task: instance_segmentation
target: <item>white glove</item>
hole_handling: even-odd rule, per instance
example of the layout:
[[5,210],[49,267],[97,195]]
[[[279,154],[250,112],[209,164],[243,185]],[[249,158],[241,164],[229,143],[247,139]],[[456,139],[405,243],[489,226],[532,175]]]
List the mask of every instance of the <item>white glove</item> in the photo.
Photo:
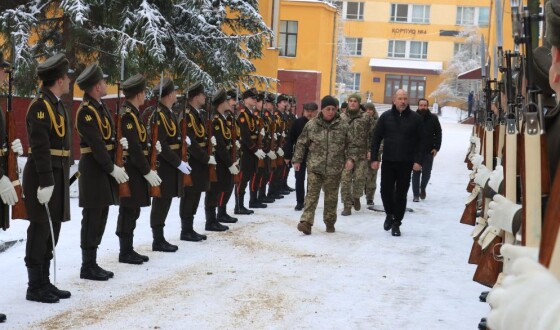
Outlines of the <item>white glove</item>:
[[266,133],[265,134],[265,130],[263,127],[260,132],[260,134],[264,137]]
[[478,240],[479,245],[483,248],[481,249],[486,249],[494,239],[497,236],[502,236],[504,232],[500,229],[490,225],[485,228],[485,229],[481,234]]
[[275,133],[275,139],[277,140],[280,136],[280,134],[279,133]]
[[147,173],[149,174],[144,175],[145,178],[152,187],[160,185],[162,181],[160,177],[158,175],[156,171],[152,170],[151,170]]
[[130,179],[129,178],[124,168],[120,167],[115,165],[113,171],[109,174],[114,177],[118,184],[119,183],[120,184],[128,181]]
[[228,168],[231,174],[233,175],[237,175],[240,171],[238,168],[235,163],[233,164]]
[[474,229],[472,233],[471,232],[471,237],[475,238],[480,234],[481,234],[484,229],[485,229],[487,225],[487,220],[482,217],[478,217],[476,220],[476,224]]
[[517,234],[513,232],[512,225],[513,219],[515,215],[522,207],[522,206],[514,203],[500,194],[495,194],[492,201],[488,204],[488,223],[496,227],[506,231],[510,233]]
[[282,157],[284,156],[284,152],[282,148],[278,148],[277,152],[278,156]]
[[513,263],[517,260],[523,257],[528,257],[535,261],[538,261],[539,249],[538,247],[531,247],[514,245],[505,243],[500,247],[500,253],[503,257],[503,271],[504,275],[511,275]]
[[272,150],[268,152],[267,155],[270,159],[275,160],[277,157],[275,153],[274,154],[274,150],[273,152]]
[[43,188],[39,187],[37,192],[37,196],[39,203],[44,205],[45,204],[49,202],[52,196],[54,188],[54,185],[50,186],[48,186]]
[[235,141],[236,145],[236,148],[239,149],[241,148],[241,144],[240,144],[239,140],[237,140]]
[[190,136],[186,136],[185,141],[187,144],[187,146],[190,146],[191,145],[191,141],[189,137]]
[[23,147],[21,143],[20,139],[14,139],[11,144],[11,148],[13,152],[17,154],[17,156],[21,156],[23,153]]
[[182,173],[186,174],[190,174],[192,169],[188,163],[183,161],[182,161],[180,165],[177,167]]
[[125,150],[128,150],[129,144],[128,146],[128,141],[126,137],[122,137],[119,142],[122,146],[124,151]]
[[18,200],[16,192],[13,185],[11,181],[8,177],[4,175],[0,180],[0,196],[2,200],[3,203],[9,205],[14,205],[16,204]]
[[482,167],[479,167],[475,176],[474,182],[480,186],[480,187],[484,187],[490,176],[492,172],[484,166],[480,166]]
[[506,329],[510,330],[527,329],[541,330],[556,329],[560,328],[560,283],[552,273],[537,262],[528,258],[521,258],[513,263],[511,275],[505,277],[502,287],[492,290],[488,296],[486,301],[493,307],[487,318],[488,327],[492,329]]
[[217,163],[214,156],[210,156],[208,163],[210,165],[217,165]]
[[282,132],[282,137],[286,138],[285,137],[287,136],[285,132]]
[[484,159],[481,155],[477,154],[474,154],[470,159],[473,165],[473,169],[475,169],[475,170],[483,164],[481,163],[485,160]]
[[499,192],[499,188],[502,181],[503,181],[504,175],[503,167],[501,165],[497,165],[495,170],[494,170],[490,176],[488,183],[489,187],[493,189],[494,191],[495,192]]
[[160,141],[158,140],[156,143],[155,147],[158,153],[161,153],[162,149]]
[[212,146],[216,146],[217,144],[216,138],[213,136],[211,138],[211,142]]
[[256,157],[260,159],[264,159],[266,156],[266,155],[263,150],[259,149],[254,153]]

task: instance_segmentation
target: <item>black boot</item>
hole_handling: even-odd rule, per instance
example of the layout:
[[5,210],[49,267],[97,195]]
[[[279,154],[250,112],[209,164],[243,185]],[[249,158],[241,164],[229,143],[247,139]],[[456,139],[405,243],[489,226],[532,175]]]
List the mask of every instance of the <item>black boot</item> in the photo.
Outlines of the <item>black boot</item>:
[[98,266],[96,262],[97,249],[82,249],[82,264],[80,272],[80,278],[85,279],[100,281],[106,281],[110,278],[110,274],[109,274]]
[[294,209],[294,210],[299,211],[303,210],[304,206],[304,203],[297,203]]
[[401,236],[400,228],[401,222],[396,220],[395,220],[392,225],[391,232],[393,237],[394,236]]
[[217,220],[216,215],[216,211],[215,207],[208,207],[210,208],[205,208],[206,221],[205,230],[210,231],[219,231],[219,232],[228,230],[229,228],[230,227],[220,224]]
[[4,314],[0,314],[0,323],[2,323],[6,321],[6,315]]
[[133,246],[133,236],[124,236],[119,238],[120,248],[119,258],[119,262],[123,263],[134,264],[139,265],[143,263],[144,261],[140,256],[134,253]]
[[489,291],[485,291],[481,292],[481,293],[479,297],[480,302],[486,302],[487,297],[489,293]]
[[28,279],[29,279],[27,292],[26,295],[26,299],[31,301],[35,301],[45,303],[55,303],[59,302],[59,298],[50,292],[48,287],[44,285],[43,280],[43,276],[42,265],[36,265],[27,267],[28,273]]
[[184,219],[181,219],[181,230],[180,239],[186,241],[198,242],[203,240],[203,237],[194,231],[193,226],[193,222],[194,218],[192,217],[188,217]]
[[250,194],[249,208],[266,208],[267,206],[267,205],[258,201],[257,196],[257,191],[251,191]]
[[133,254],[137,257],[141,258],[143,262],[145,262],[149,261],[149,257],[145,255],[140,254],[136,251],[134,250],[133,245],[133,236],[131,236],[132,244],[131,242],[132,250],[132,254]]
[[167,252],[175,252],[178,250],[178,246],[170,244],[170,243],[165,240],[164,235],[164,228],[162,227],[153,227],[152,229],[153,237],[152,250],[154,251]]
[[244,195],[238,195],[240,196],[236,197],[236,205],[234,210],[234,214],[249,215],[254,213],[255,212],[244,207]]
[[264,187],[259,188],[258,195],[258,201],[262,203],[272,203],[276,200],[274,198],[268,197],[266,195],[266,185],[262,186]]
[[389,231],[391,229],[394,219],[393,220],[393,215],[387,214],[386,217],[385,221],[383,226],[384,230]]
[[235,223],[239,220],[237,218],[231,217],[231,216],[227,214],[227,211],[225,206],[220,206],[219,208],[218,206],[218,211],[217,218],[218,222],[227,223]]
[[52,294],[56,296],[60,299],[65,299],[69,298],[71,295],[70,291],[62,290],[58,289],[55,285],[50,282],[50,259],[49,261],[45,261],[43,265],[43,282],[44,284]]

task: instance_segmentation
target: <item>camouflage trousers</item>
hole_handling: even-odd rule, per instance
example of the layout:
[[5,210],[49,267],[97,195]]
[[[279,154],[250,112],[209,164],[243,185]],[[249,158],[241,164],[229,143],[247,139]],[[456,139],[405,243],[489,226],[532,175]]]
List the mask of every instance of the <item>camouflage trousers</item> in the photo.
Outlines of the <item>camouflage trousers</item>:
[[364,190],[366,179],[366,173],[370,162],[366,159],[359,159],[355,161],[354,166],[352,170],[348,170],[344,169],[342,173],[341,182],[341,197],[342,203],[346,206],[352,206],[353,199],[360,198],[362,195]]
[[313,226],[316,210],[321,190],[322,189],[324,193],[324,202],[323,221],[327,224],[335,225],[337,217],[338,192],[341,175],[322,175],[308,171],[307,184],[307,193],[305,197],[304,209],[301,217],[300,222],[306,222]]
[[377,186],[376,179],[377,181],[377,175],[378,169],[374,170],[369,167],[368,165],[368,168],[366,172],[365,191],[366,199],[369,200],[373,200]]

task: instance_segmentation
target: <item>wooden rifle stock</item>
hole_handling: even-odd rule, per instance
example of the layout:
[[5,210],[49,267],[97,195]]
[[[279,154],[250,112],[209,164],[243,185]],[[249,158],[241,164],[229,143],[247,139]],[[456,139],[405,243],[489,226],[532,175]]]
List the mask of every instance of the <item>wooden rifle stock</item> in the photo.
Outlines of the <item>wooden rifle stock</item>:
[[474,180],[469,180],[469,182],[466,188],[466,191],[470,193],[471,193],[476,185],[474,182]]
[[[488,287],[493,287],[497,280],[502,267],[502,263],[494,256],[499,255],[499,247],[502,242],[502,236],[496,236],[486,250],[483,251],[479,261],[478,266],[473,277],[473,280],[479,283]],[[498,251],[494,251],[497,247]]]
[[[256,116],[256,117],[258,121],[257,143],[257,148],[261,150],[263,149],[263,136],[261,133],[262,129],[264,128],[264,124],[262,118],[259,117],[261,116]],[[263,168],[265,167],[265,163],[264,159],[258,159],[258,168]]]
[[[151,147],[149,155],[150,165],[150,169],[157,172],[157,150],[156,145],[158,141],[158,134],[159,126],[157,123],[158,121],[159,111],[157,107],[153,114],[153,118],[152,119],[150,133],[151,131]],[[150,186],[150,197],[161,197],[161,190],[159,185],[157,186]]]
[[[544,219],[542,235],[539,253],[539,262],[543,265],[552,270],[553,257],[558,258],[557,252],[555,253],[556,249],[560,248],[560,243],[557,242],[560,237],[557,236],[560,228],[560,208],[560,166],[557,165],[555,176],[547,204]],[[558,261],[556,259],[554,263],[555,265]]]
[[[279,137],[276,144],[279,148],[283,148],[282,147],[284,143],[283,131],[279,133]],[[276,165],[279,166],[283,166],[284,164],[284,157],[278,157],[276,160]]]
[[[124,167],[123,147],[120,141],[122,137],[122,132],[121,128],[122,118],[118,111],[115,115],[116,131],[116,136],[115,161],[115,165],[120,167]],[[128,181],[123,183],[118,184],[118,190],[119,198],[123,198],[132,196],[131,194],[129,186]]]
[[[272,151],[276,151],[277,147],[275,135],[276,133],[276,124],[275,120],[269,119],[270,121],[270,136],[271,134],[270,149]],[[280,157],[280,156],[275,160],[271,160],[270,165],[271,169],[275,169],[277,166],[277,161]]]
[[478,237],[474,237],[476,238],[473,238],[473,246],[472,244],[471,250],[468,261],[469,264],[474,264],[478,265],[480,261],[482,254],[482,248],[480,244],[478,242]]
[[[188,148],[186,140],[187,136],[187,125],[186,120],[183,116],[181,123],[181,160],[187,163],[188,163]],[[192,186],[193,184],[191,174],[184,174],[183,172],[183,186],[185,187]]]
[[460,223],[469,225],[473,226],[477,223],[476,222],[477,202],[478,198],[475,198],[475,199],[465,206],[465,208],[460,220]]
[[[231,127],[230,125],[232,141],[231,156],[232,163],[235,163],[237,160],[237,144],[238,138],[237,129],[237,125],[236,125],[234,116],[232,113],[231,118]],[[234,175],[233,176],[233,183],[238,185],[241,181],[241,176],[239,172],[238,174]]]
[[[206,123],[208,133],[207,150],[209,156],[215,155],[214,154],[214,148],[211,142],[213,134],[212,124],[212,120],[207,120]],[[216,165],[209,164],[209,169],[208,167],[209,173],[209,181],[212,182],[218,182],[216,170]]]

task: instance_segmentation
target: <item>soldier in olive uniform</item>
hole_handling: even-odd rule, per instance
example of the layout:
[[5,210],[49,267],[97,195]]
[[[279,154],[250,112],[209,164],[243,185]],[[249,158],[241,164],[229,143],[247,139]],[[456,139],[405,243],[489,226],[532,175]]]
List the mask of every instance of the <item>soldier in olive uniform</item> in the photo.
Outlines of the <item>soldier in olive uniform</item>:
[[76,81],[78,85],[84,92],[83,100],[76,114],[76,129],[80,138],[80,148],[81,156],[79,164],[79,206],[83,208],[82,213],[80,244],[82,251],[82,266],[80,272],[80,278],[94,280],[107,280],[114,276],[113,272],[107,271],[100,267],[96,261],[98,247],[101,242],[108,218],[109,206],[118,204],[118,194],[117,181],[128,181],[124,168],[114,165],[115,129],[112,117],[101,98],[107,94],[106,78],[98,64],[91,64],[79,75]]
[[200,241],[206,239],[206,235],[198,234],[193,228],[193,222],[200,200],[202,192],[208,191],[210,187],[209,176],[209,165],[217,165],[214,156],[208,154],[207,150],[208,136],[206,131],[204,113],[200,110],[206,102],[206,95],[203,86],[199,81],[188,88],[186,92],[187,98],[187,103],[181,120],[186,120],[187,126],[187,135],[192,142],[188,149],[189,153],[189,163],[192,169],[191,175],[193,180],[193,185],[189,187],[184,187],[184,194],[181,198],[180,207],[180,214],[182,227],[180,239],[188,241]]
[[[190,174],[191,170],[189,163],[181,159],[181,152],[183,144],[182,137],[181,127],[175,114],[171,109],[172,105],[177,101],[177,93],[173,80],[165,78],[162,85],[160,101],[157,111],[151,114],[157,116],[150,118],[150,122],[155,119],[158,126],[158,140],[161,145],[161,152],[158,156],[158,174],[162,180],[160,189],[161,193],[161,197],[153,197],[150,219],[153,235],[152,251],[173,252],[177,251],[178,247],[167,242],[164,236],[164,229],[165,223],[172,201],[173,197],[182,197],[183,193],[183,175]],[[160,87],[158,84],[154,89],[154,92],[159,93]]]
[[134,231],[141,207],[150,206],[149,186],[160,186],[161,180],[156,171],[151,170],[147,157],[149,153],[148,146],[148,136],[146,127],[140,119],[139,107],[145,103],[145,97],[146,79],[140,74],[136,74],[123,82],[121,86],[126,99],[121,109],[121,128],[122,134],[128,141],[128,151],[122,154],[126,156],[125,168],[130,178],[129,184],[131,196],[121,198],[116,233],[119,238],[120,247],[119,262],[131,264],[140,264],[149,261],[149,257],[138,253],[133,249]]
[[[27,267],[29,280],[26,299],[46,303],[54,303],[71,295],[68,291],[60,290],[50,283],[49,276],[50,261],[53,257],[53,247],[51,234],[54,236],[55,245],[58,240],[62,222],[70,220],[69,186],[70,124],[70,116],[59,97],[70,92],[70,65],[64,54],[58,54],[51,57],[37,67],[37,73],[42,83],[38,96],[33,100],[26,114],[26,123],[30,148],[29,155],[23,174],[23,190],[28,218],[30,223],[27,233],[25,263]],[[52,220],[52,233],[48,222]]]
[[[378,169],[373,170],[369,165],[366,174],[366,179],[364,192],[366,196],[367,205],[371,206],[374,205],[374,196],[376,191],[377,185],[377,175]],[[373,120],[373,124],[369,133],[368,134],[369,138],[372,138],[376,123],[379,116],[373,103],[366,103],[365,106],[366,112]],[[382,153],[382,146],[381,148],[378,157],[375,159],[380,160],[380,156]],[[371,160],[371,154],[370,157]]]
[[[263,159],[267,156],[262,149],[259,149],[256,143],[258,135],[258,119],[253,115],[251,110],[256,106],[257,97],[257,93],[256,89],[252,88],[247,90],[242,94],[243,106],[237,119],[240,130],[240,137],[242,148],[241,167],[242,179],[236,190],[237,196],[237,201],[235,209],[235,214],[252,214],[253,210],[249,210],[244,207],[244,200],[245,190],[256,172],[258,159]],[[254,208],[263,208],[267,206],[256,201],[256,190],[250,186],[250,191],[254,200],[250,202],[249,207]]]
[[328,233],[335,233],[336,211],[338,200],[338,191],[343,167],[349,171],[354,165],[353,160],[347,157],[347,150],[353,147],[351,137],[347,123],[342,120],[337,112],[338,102],[333,96],[325,96],[321,101],[321,111],[318,116],[312,119],[307,123],[298,139],[295,152],[292,161],[295,171],[299,171],[305,154],[307,154],[306,162],[308,177],[307,194],[305,198],[304,210],[297,228],[306,235],[310,235],[314,221],[314,217],[321,189],[324,191],[324,210],[323,219]]

